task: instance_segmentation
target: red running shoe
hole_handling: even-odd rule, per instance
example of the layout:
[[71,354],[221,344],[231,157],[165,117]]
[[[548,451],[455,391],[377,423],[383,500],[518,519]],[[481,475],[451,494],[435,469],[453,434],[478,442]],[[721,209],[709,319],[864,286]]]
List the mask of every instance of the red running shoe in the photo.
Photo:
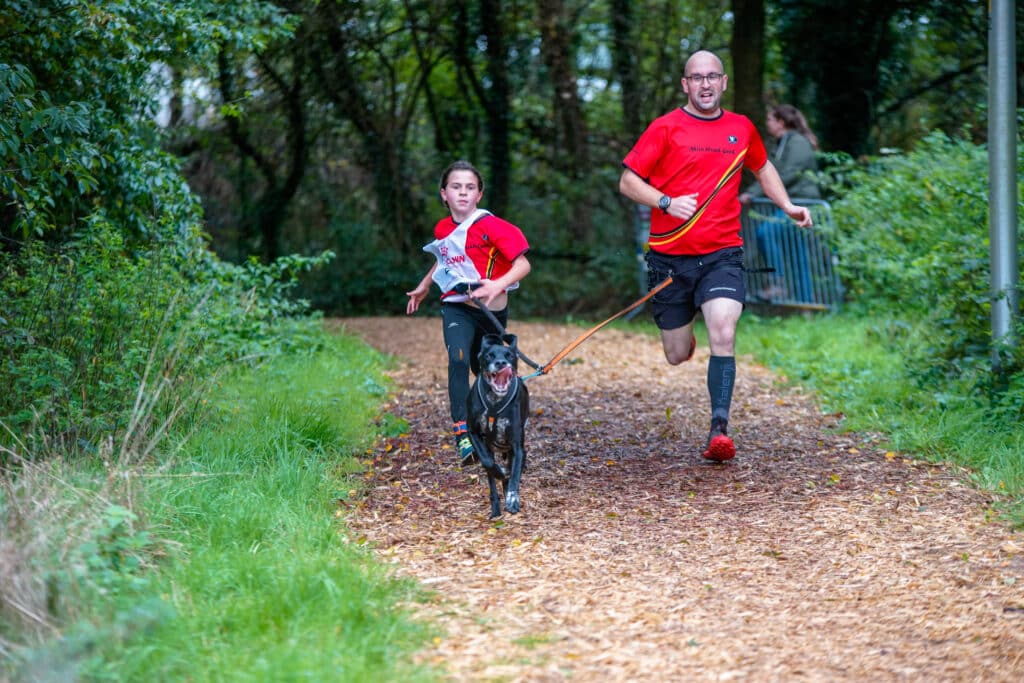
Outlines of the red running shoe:
[[733,441],[727,434],[727,423],[723,420],[717,419],[712,422],[712,426],[709,434],[708,445],[702,456],[706,459],[721,462],[731,459],[735,456],[735,447]]

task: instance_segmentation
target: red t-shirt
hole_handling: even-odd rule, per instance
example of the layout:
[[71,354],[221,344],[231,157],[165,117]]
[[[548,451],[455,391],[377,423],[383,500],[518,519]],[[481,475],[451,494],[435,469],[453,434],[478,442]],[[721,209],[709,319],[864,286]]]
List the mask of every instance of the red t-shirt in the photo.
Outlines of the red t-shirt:
[[768,159],[762,138],[746,116],[723,110],[715,119],[698,118],[681,108],[654,119],[621,163],[670,198],[697,192],[698,210],[689,221],[683,222],[655,208],[651,212],[649,245],[652,250],[670,255],[703,255],[726,247],[743,246],[740,230],[741,205],[738,200],[743,166],[758,172]]
[[[467,233],[465,251],[478,272],[483,278],[492,280],[500,277],[509,271],[514,260],[529,250],[529,244],[520,228],[492,214],[487,214],[471,225]],[[444,239],[459,226],[451,215],[438,221],[434,228],[434,239]],[[442,294],[442,299],[454,294],[454,290]]]

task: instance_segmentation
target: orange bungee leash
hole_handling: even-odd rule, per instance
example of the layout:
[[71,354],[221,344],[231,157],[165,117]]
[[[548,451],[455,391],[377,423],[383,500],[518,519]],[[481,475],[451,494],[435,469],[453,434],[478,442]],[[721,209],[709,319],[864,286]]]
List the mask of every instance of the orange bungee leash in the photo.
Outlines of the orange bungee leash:
[[[470,299],[480,307],[499,331],[503,339],[510,344],[521,359],[535,369],[534,372],[521,378],[524,381],[546,374],[558,363],[590,337],[605,326],[633,310],[644,303],[672,282],[674,276],[670,275],[640,298],[625,308],[581,334],[561,350],[548,362],[544,366],[540,366],[528,358],[518,350],[515,335],[508,334],[493,314],[481,301],[470,295]],[[474,288],[470,285],[460,285],[455,289],[464,288],[466,293]]]

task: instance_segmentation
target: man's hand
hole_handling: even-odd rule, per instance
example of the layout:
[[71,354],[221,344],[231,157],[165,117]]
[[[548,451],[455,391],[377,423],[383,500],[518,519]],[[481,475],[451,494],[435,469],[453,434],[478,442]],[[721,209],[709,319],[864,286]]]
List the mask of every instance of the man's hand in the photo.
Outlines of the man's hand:
[[696,213],[698,193],[693,193],[672,198],[672,201],[666,213],[674,217],[685,221],[690,219]]
[[814,224],[809,209],[806,207],[797,206],[791,203],[785,208],[785,213],[796,222],[799,227],[810,227]]

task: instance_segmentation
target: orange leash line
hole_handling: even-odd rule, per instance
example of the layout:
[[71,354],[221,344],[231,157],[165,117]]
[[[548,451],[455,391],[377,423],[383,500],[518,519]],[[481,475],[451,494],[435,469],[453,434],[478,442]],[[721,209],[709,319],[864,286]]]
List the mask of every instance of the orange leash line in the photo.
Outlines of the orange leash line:
[[528,379],[532,377],[548,373],[553,367],[587,339],[606,325],[641,305],[670,284],[674,277],[670,275],[647,293],[647,294],[630,305],[597,325],[591,328],[579,336],[559,352],[546,364],[535,372],[523,379]]

